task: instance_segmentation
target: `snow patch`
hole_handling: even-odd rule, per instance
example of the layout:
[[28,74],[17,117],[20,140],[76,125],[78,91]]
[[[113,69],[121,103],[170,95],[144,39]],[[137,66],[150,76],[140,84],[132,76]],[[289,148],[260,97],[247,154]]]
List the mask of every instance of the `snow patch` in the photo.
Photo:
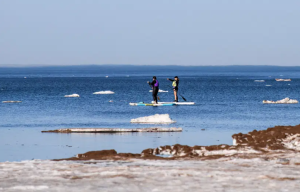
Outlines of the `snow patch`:
[[15,186],[8,189],[13,190],[22,190],[20,191],[27,190],[31,190],[29,191],[36,190],[42,190],[49,189],[49,187],[47,186],[30,186],[26,185],[28,186]]
[[237,143],[236,139],[233,139],[233,146],[236,146],[237,144]]
[[102,91],[92,93],[94,94],[115,94],[115,92],[107,90],[108,91]]
[[173,121],[170,117],[169,114],[157,114],[150,116],[142,117],[135,119],[131,119],[131,123],[135,123],[152,124],[167,124],[174,123],[177,121]]
[[298,101],[294,99],[289,99],[288,97],[286,98],[281,100],[275,101],[267,100],[263,100],[263,103],[266,104],[297,104],[298,102]]
[[78,94],[73,94],[69,95],[65,95],[64,97],[80,97],[80,95]]
[[194,155],[195,154],[198,154],[200,156],[205,156],[218,155],[222,155],[229,156],[237,154],[245,154],[258,153],[262,153],[260,152],[255,150],[249,147],[250,148],[236,149],[237,148],[229,149],[211,150],[211,151],[206,149],[204,147],[200,150],[193,150]]
[[[266,159],[262,158],[246,159],[230,157],[225,160],[223,159],[200,161],[191,160],[187,161],[177,160],[168,161],[152,160],[109,161],[56,162],[46,161],[8,162],[0,163],[1,182],[0,191],[24,191],[28,192],[40,190],[43,191],[88,191],[92,192],[103,191],[130,192],[149,191],[163,192],[166,191],[201,191],[205,192],[222,191],[222,186],[226,187],[225,191],[263,192],[268,191],[276,192],[287,191],[299,191],[299,165],[295,164],[300,162],[300,154],[296,153],[281,154],[281,159],[275,158]],[[289,160],[289,164],[283,166],[277,163],[283,158]]]
[[296,135],[289,136],[282,141],[283,145],[287,148],[289,149],[300,150],[300,134],[294,134]]

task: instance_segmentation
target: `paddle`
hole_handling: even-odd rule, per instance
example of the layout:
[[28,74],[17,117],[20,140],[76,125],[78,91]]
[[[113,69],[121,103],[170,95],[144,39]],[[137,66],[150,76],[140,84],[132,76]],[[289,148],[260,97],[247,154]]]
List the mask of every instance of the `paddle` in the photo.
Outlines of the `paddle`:
[[186,101],[187,101],[183,96],[179,94],[185,102]]
[[[180,94],[177,92],[177,94],[179,94],[185,102],[186,101],[187,101],[185,97],[184,97]],[[172,88],[174,91],[173,87]]]

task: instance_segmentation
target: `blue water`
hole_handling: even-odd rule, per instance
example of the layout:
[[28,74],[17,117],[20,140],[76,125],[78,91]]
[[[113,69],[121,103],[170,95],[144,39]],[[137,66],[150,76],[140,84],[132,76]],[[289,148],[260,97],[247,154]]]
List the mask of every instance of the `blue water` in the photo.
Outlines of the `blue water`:
[[[300,82],[300,68],[254,67],[212,67],[208,68],[194,67],[190,68],[180,67],[171,68],[165,67],[144,67],[92,67],[42,68],[0,68],[0,101],[13,100],[19,100],[23,103],[0,103],[0,161],[16,161],[32,159],[49,159],[69,157],[92,150],[115,149],[119,152],[127,152],[140,153],[143,149],[175,144],[195,145],[232,144],[231,134],[242,132],[246,133],[255,129],[264,129],[277,125],[294,125],[299,124],[299,104],[291,105],[263,105],[261,100],[278,100],[288,97],[299,100]],[[170,113],[171,118],[178,121],[168,127],[181,127],[185,130],[181,133],[137,133],[115,134],[63,134],[41,133],[42,130],[49,130],[63,128],[97,127],[102,128],[134,128],[153,127],[153,125],[142,125],[130,124],[131,119],[149,115]],[[153,75],[157,76],[160,83],[160,88],[169,91],[168,93],[158,93],[161,101],[174,101],[170,81],[165,80],[177,74],[180,78],[180,92],[187,100],[196,102],[195,106],[175,106],[155,107],[129,106],[129,102],[150,102],[152,98],[149,87],[146,82],[151,80]],[[115,91],[115,95],[93,95],[92,92],[107,90]],[[292,78],[292,82],[276,82],[274,78]],[[64,98],[64,95],[78,93],[81,98]],[[253,82],[262,79],[266,82]]]

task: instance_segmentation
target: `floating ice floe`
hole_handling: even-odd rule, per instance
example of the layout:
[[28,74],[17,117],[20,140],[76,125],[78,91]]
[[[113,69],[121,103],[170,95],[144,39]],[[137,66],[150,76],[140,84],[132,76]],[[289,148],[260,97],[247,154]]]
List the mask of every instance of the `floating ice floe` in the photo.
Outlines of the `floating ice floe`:
[[286,98],[281,100],[276,101],[264,100],[263,101],[264,104],[296,104],[299,102],[297,100],[293,99]]
[[274,79],[277,81],[291,81],[291,79]]
[[[169,92],[164,90],[163,90],[159,90],[159,92]],[[153,90],[149,90],[149,92],[153,92]]]
[[254,80],[254,82],[265,82],[265,80]]
[[21,103],[23,101],[2,101],[2,103]]
[[72,94],[70,95],[66,95],[63,97],[80,97],[80,95],[76,94]]
[[42,133],[119,133],[138,132],[182,132],[182,128],[178,128],[174,127],[168,128],[158,127],[160,128],[154,127],[152,127],[147,128],[135,128],[131,129],[125,128],[69,128],[52,130],[42,131]]
[[169,114],[157,114],[150,116],[142,117],[135,119],[131,119],[131,123],[135,123],[152,124],[167,124],[174,123],[177,121],[173,121],[170,117]]
[[267,86],[273,86],[271,85],[264,85]]
[[105,76],[107,78],[110,76]]
[[113,102],[113,100],[109,100],[109,102]]
[[97,92],[92,93],[94,94],[114,94],[114,92],[112,91],[101,91]]

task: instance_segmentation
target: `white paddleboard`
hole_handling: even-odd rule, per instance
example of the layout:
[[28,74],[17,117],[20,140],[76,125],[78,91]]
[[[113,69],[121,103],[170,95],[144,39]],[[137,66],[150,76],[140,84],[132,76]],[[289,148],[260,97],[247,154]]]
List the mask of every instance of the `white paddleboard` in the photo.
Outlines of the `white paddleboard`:
[[[163,105],[163,104],[167,105],[171,104],[178,105],[193,105],[196,103],[194,102],[158,102],[158,105]],[[132,106],[136,106],[142,103],[128,103]],[[151,102],[154,103],[154,101]]]
[[196,103],[194,102],[158,102],[158,104],[172,104],[172,103],[176,105],[193,105]]
[[176,104],[173,103],[166,103],[164,104],[160,103],[156,104],[152,103],[146,103],[140,102],[138,103],[129,103],[129,105],[134,106],[172,106]]

